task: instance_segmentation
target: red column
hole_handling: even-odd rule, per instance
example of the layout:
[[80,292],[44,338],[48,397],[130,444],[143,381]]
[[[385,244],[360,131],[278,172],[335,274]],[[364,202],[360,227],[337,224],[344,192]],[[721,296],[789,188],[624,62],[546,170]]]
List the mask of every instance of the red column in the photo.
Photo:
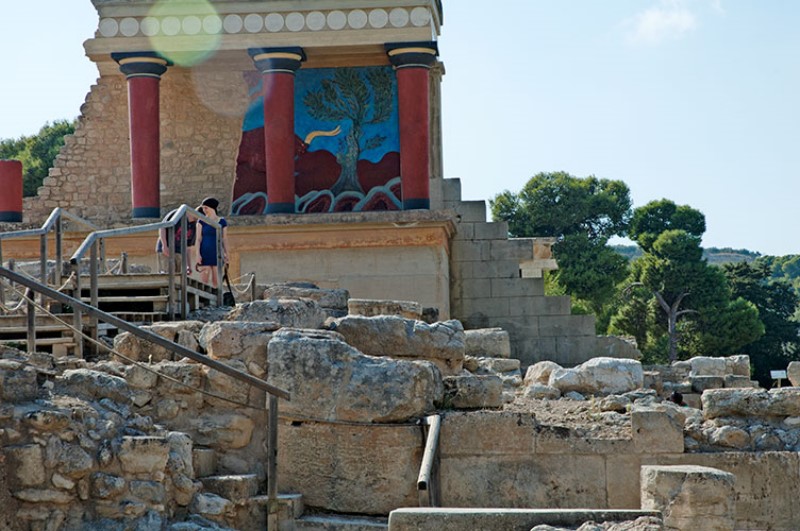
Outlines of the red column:
[[255,48],[248,50],[263,78],[265,154],[266,162],[267,213],[295,213],[295,166],[294,81],[295,73],[305,59],[305,54],[301,48]]
[[387,44],[386,48],[390,61],[395,68],[397,77],[400,145],[401,184],[404,210],[430,208],[430,186],[429,179],[430,149],[429,70],[435,64],[438,51],[435,42],[424,42],[420,43],[409,43]]
[[130,131],[131,173],[132,218],[160,218],[160,123],[159,86],[160,78],[169,65],[168,61],[151,52],[112,53],[112,58],[118,62],[128,81],[129,125]]
[[22,222],[23,200],[23,167],[21,162],[17,160],[0,160],[0,222]]

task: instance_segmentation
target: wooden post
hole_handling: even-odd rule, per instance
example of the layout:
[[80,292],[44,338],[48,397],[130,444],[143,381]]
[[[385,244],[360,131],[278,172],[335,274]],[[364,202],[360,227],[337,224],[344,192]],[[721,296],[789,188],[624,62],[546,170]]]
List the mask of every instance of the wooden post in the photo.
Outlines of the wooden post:
[[34,304],[34,292],[30,289],[26,289],[25,293],[25,297],[27,301],[27,349],[29,353],[34,353],[36,350],[36,333],[35,326],[36,308]]
[[[83,357],[82,317],[82,310],[78,307],[73,307],[73,320],[75,351],[75,357]],[[74,298],[80,301],[82,289],[81,280],[80,261],[79,261],[73,265],[73,271],[75,275],[74,283],[75,287]]]

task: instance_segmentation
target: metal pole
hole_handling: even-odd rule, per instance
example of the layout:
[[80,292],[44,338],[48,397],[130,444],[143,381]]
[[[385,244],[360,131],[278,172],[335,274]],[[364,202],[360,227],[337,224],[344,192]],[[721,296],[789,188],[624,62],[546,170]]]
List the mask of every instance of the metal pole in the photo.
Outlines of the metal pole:
[[176,254],[175,243],[175,224],[167,228],[166,241],[162,242],[162,248],[167,245],[168,253],[168,263],[167,267],[168,281],[168,293],[167,312],[169,320],[174,320],[175,314],[175,307],[174,307],[176,298],[175,293],[175,275],[174,266]]
[[[92,245],[90,251],[90,301],[92,306],[97,308],[99,304],[98,287],[98,270],[99,266],[98,257],[98,243],[96,239]],[[93,340],[97,340],[98,334],[98,321],[96,315],[92,314],[90,316],[89,330],[90,336]],[[89,348],[92,353],[96,353],[96,343],[91,343]]]
[[[47,233],[40,235],[40,282],[43,284],[48,285],[47,272],[47,258],[48,250]],[[39,297],[39,301],[40,305],[45,306],[45,301],[44,296],[40,294]]]
[[55,284],[60,287],[63,281],[62,275],[63,259],[63,233],[62,218],[59,216],[56,221],[55,226],[55,254],[56,258],[55,277]]
[[267,488],[268,499],[267,530],[275,530],[279,529],[278,480],[277,475],[278,429],[278,398],[269,393],[268,398],[268,408],[269,412],[267,442],[267,479],[268,481]]
[[25,297],[27,301],[27,349],[30,354],[36,351],[36,332],[35,328],[36,308],[34,304],[34,291],[28,288],[25,292]]
[[[431,415],[426,418],[426,423],[428,427],[428,432],[417,485],[419,493],[420,506],[436,506],[437,501],[435,493],[436,489],[434,478],[434,474],[432,473],[436,458],[441,421],[440,415]],[[427,495],[423,496],[423,491],[427,491]]]
[[187,307],[188,303],[187,285],[188,283],[187,273],[188,263],[188,213],[181,218],[181,258],[180,265],[181,269],[180,286],[180,305],[179,314],[182,319],[186,319],[188,311]]
[[[73,324],[74,330],[73,334],[75,346],[75,357],[83,357],[82,315],[80,304],[72,304],[73,316]],[[72,265],[74,276],[74,286],[75,284],[74,298],[78,301],[80,301],[82,296],[80,261],[78,261]]]
[[223,282],[222,275],[223,277],[222,238],[222,227],[216,230],[217,274],[217,305],[222,307],[223,301],[223,288],[222,286]]

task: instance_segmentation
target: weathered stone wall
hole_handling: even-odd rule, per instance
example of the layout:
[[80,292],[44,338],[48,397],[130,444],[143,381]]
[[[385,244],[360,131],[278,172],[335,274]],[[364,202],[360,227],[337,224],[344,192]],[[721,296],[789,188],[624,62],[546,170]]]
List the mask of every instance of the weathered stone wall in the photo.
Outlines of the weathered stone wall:
[[[184,202],[196,206],[204,196],[214,195],[222,201],[224,211],[229,205],[241,132],[241,122],[247,103],[246,87],[241,74],[197,71],[192,72],[173,66],[161,79],[161,207],[165,211]],[[55,207],[61,207],[103,226],[130,221],[130,161],[127,83],[123,75],[103,75],[91,89],[81,110],[81,116],[74,135],[67,137],[65,145],[35,198],[26,198],[24,206],[25,221],[40,224]]]
[[800,509],[794,501],[793,494],[800,486],[800,456],[795,452],[729,452],[694,454],[680,453],[680,448],[654,447],[660,438],[652,429],[640,433],[651,440],[649,444],[637,444],[637,430],[633,430],[633,439],[593,439],[578,436],[572,432],[539,426],[530,415],[495,412],[449,413],[443,420],[441,438],[441,457],[442,505],[452,507],[493,507],[638,509],[640,505],[640,466],[645,465],[695,465],[716,468],[736,475],[736,511],[737,529],[797,529],[800,524]]

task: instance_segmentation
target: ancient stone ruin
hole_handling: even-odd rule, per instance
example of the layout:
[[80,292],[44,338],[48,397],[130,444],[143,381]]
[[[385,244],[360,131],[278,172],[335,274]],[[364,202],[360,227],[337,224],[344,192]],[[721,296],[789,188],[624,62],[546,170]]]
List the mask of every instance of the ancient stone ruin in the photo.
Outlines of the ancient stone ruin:
[[[800,389],[741,387],[748,358],[697,358],[668,367],[645,367],[633,359],[595,358],[572,368],[545,361],[529,366],[523,376],[519,360],[511,358],[507,333],[499,329],[466,329],[456,320],[429,323],[402,315],[410,305],[401,301],[352,301],[359,314],[349,314],[347,292],[273,284],[264,290],[265,298],[230,309],[218,320],[194,320],[151,325],[158,335],[287,390],[292,396],[279,407],[278,475],[281,529],[639,529],[792,529],[798,521],[791,490],[799,481]],[[86,359],[4,348],[0,362],[0,498],[4,509],[1,529],[265,529],[269,503],[265,491],[267,421],[264,392],[124,332],[114,337],[112,353]],[[427,440],[423,419],[439,414],[438,466],[432,480],[441,509],[419,507],[418,475]],[[702,409],[674,404],[665,398],[675,389],[696,390]]]

